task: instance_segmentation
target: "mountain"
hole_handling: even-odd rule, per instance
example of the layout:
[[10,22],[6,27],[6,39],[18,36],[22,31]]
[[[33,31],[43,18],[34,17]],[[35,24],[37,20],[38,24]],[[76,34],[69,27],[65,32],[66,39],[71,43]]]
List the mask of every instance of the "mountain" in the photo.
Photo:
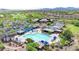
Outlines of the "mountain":
[[59,7],[55,8],[46,8],[40,9],[38,10],[47,11],[53,10],[58,11],[79,11],[79,8],[69,7],[66,8],[62,7]]
[[75,11],[79,10],[79,8],[69,7],[65,8],[59,7],[60,8],[55,8],[52,10],[56,10],[65,11]]
[[[31,10],[33,9],[29,10],[28,11],[50,11],[52,10],[55,11],[53,10],[58,11],[79,11],[79,8],[71,7],[63,8],[65,7],[58,7],[54,8],[47,8],[35,9]],[[7,9],[0,9],[0,12],[4,12],[17,11],[22,11],[24,10],[15,9],[17,10]],[[27,11],[27,8],[26,10]]]

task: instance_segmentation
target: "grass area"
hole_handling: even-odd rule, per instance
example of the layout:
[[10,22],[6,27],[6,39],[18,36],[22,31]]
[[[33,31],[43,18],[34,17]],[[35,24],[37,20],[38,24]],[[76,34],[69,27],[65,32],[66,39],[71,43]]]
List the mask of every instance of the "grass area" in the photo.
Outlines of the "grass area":
[[76,26],[72,24],[67,24],[65,29],[69,29],[73,34],[79,33],[79,27]]
[[29,42],[26,46],[28,47],[25,48],[29,51],[37,51],[36,47],[40,46],[39,45],[38,43],[34,42],[30,43]]
[[4,47],[3,43],[1,41],[0,43],[0,49],[3,49]]
[[34,47],[38,47],[40,45],[38,43],[34,42],[32,43],[28,43],[27,45]]
[[68,29],[69,30],[72,32],[73,36],[77,39],[79,39],[79,27],[76,26],[72,24],[68,24],[67,24],[65,29],[64,27],[64,30]]

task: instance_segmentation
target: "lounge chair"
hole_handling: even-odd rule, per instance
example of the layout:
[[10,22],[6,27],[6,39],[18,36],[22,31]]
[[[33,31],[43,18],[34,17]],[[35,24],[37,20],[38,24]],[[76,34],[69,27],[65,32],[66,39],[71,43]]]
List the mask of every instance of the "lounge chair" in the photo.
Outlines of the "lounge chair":
[[39,42],[44,43],[44,41],[42,40]]
[[49,44],[46,40],[44,43],[45,45],[49,45]]

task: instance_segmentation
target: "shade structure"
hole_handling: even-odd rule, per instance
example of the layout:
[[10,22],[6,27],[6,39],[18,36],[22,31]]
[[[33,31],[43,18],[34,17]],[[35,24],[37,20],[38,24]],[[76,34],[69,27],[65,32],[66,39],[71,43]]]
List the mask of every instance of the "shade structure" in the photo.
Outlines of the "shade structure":
[[52,32],[54,31],[51,29],[45,28],[42,30]]

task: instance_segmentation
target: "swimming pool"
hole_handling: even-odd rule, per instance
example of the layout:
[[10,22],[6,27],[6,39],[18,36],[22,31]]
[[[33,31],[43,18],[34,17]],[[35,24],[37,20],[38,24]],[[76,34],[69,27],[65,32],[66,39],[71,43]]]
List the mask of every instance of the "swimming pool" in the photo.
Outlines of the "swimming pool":
[[49,41],[50,37],[49,35],[41,33],[35,33],[31,34],[25,34],[21,36],[26,39],[29,38],[30,38],[35,41],[41,41],[41,40],[45,41]]

